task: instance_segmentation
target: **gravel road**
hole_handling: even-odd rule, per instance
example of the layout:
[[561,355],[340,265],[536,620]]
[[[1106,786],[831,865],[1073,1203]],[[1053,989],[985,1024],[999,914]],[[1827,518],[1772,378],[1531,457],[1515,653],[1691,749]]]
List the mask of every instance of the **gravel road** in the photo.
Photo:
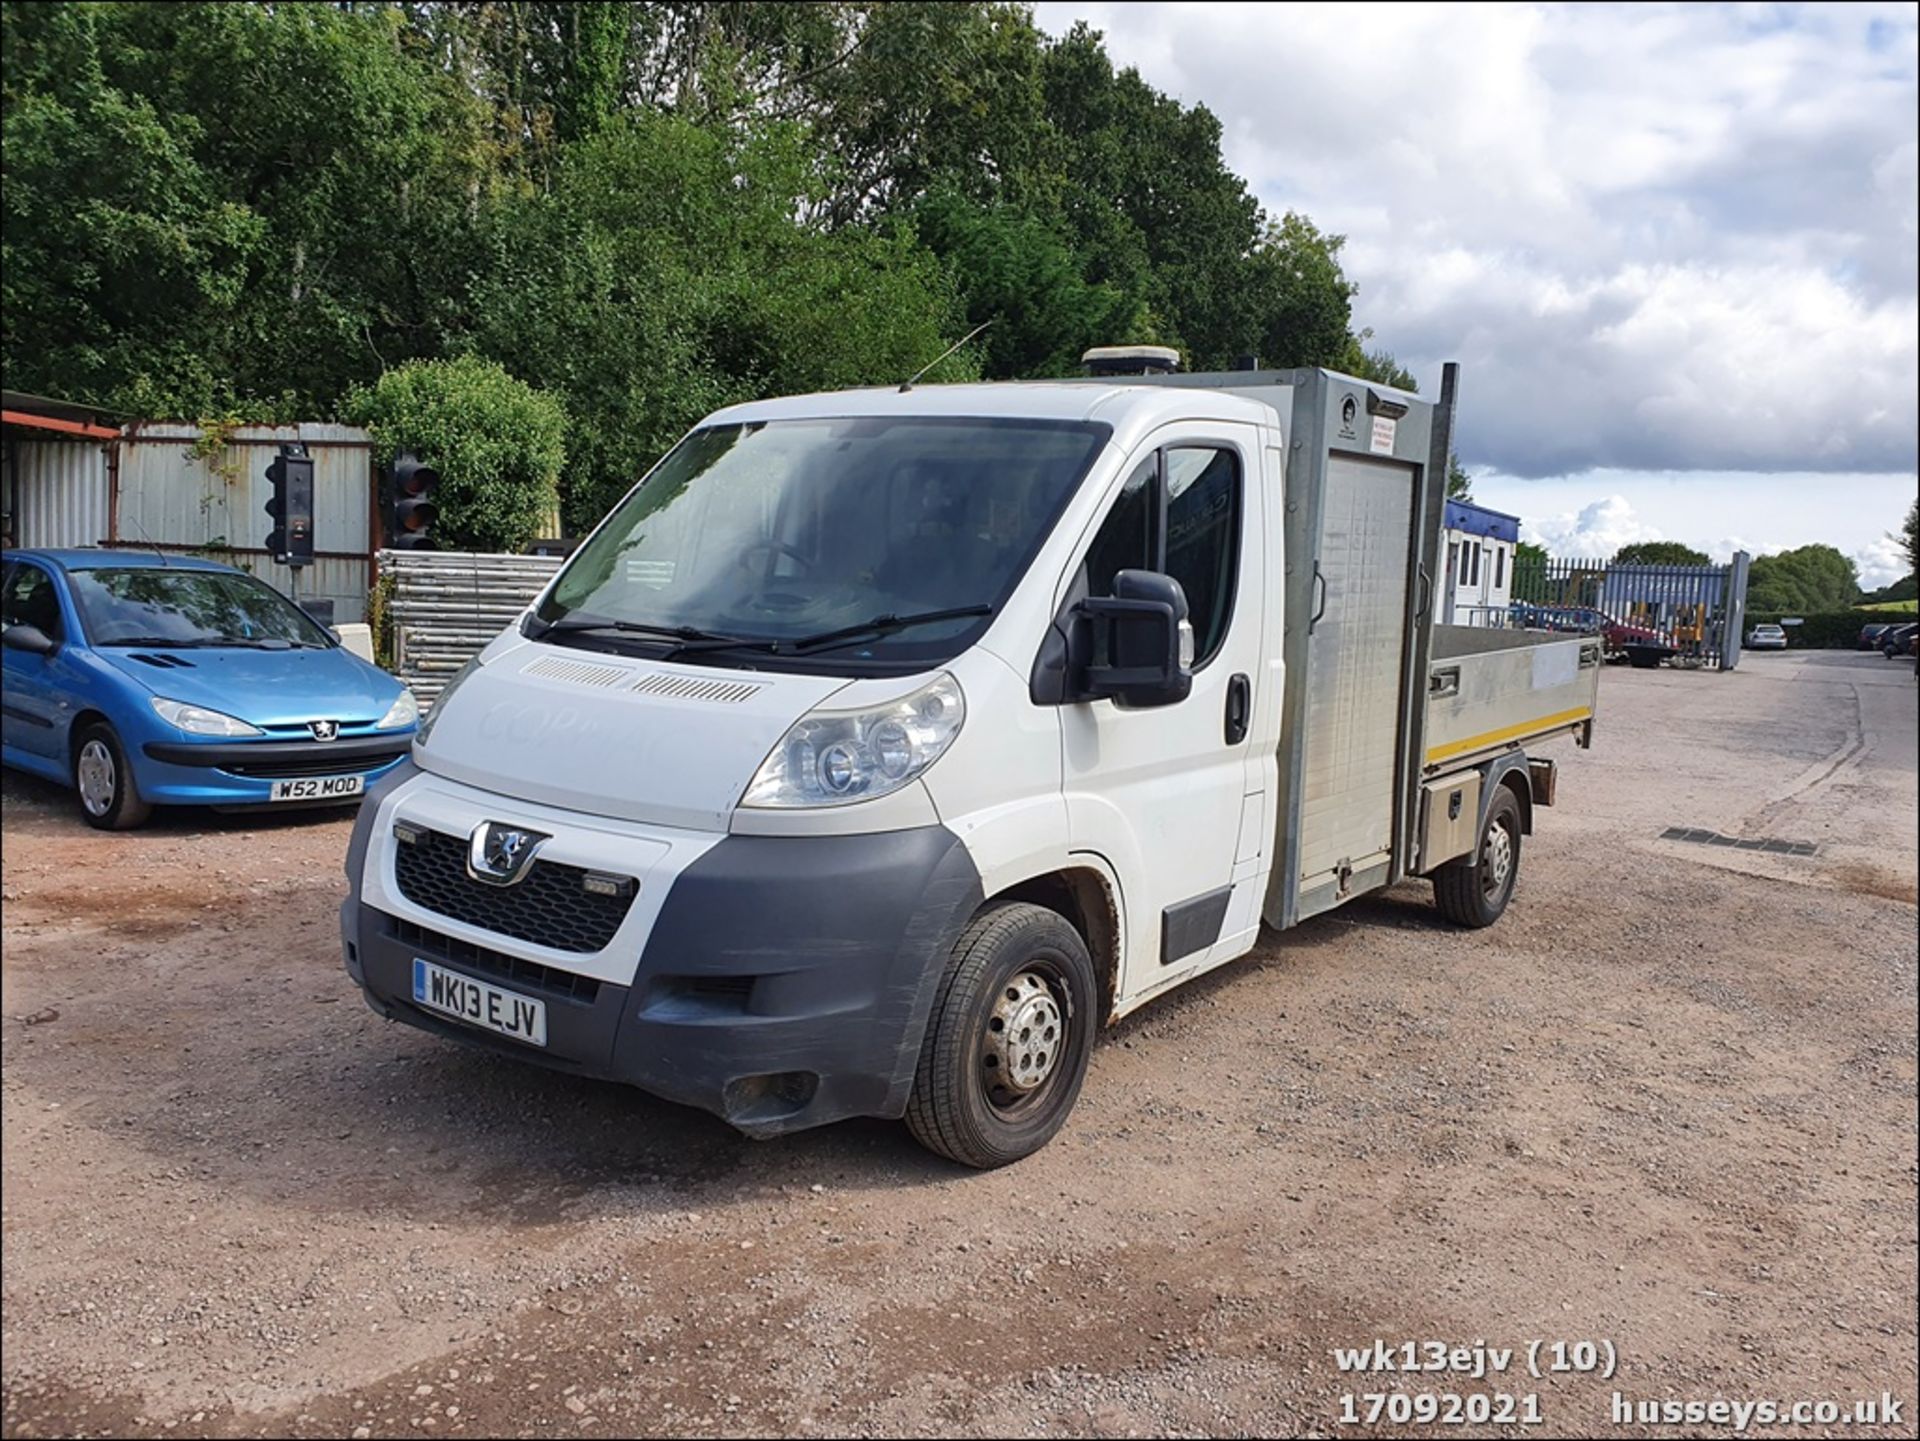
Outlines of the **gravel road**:
[[[1437,924],[1425,884],[1410,884],[1266,941],[1253,956],[1150,1006],[1103,1037],[1077,1115],[1048,1151],[997,1174],[962,1173],[920,1152],[897,1125],[858,1122],[765,1144],[639,1093],[511,1065],[377,1020],[340,970],[335,919],[347,822],[331,814],[250,819],[177,813],[126,836],[87,831],[58,790],[8,776],[4,829],[4,1378],[5,1435],[968,1435],[1392,1434],[1338,1423],[1343,1393],[1535,1393],[1548,1435],[1607,1431],[1609,1399],[1905,1398],[1911,1433],[1916,1392],[1916,692],[1912,669],[1870,654],[1751,656],[1736,674],[1608,671],[1594,750],[1561,749],[1560,806],[1541,815],[1512,910],[1494,929],[1469,935]],[[1381,1339],[1524,1347],[1536,1338],[1612,1342],[1618,1377],[1342,1375],[1331,1353]],[[1670,825],[1818,843],[1801,859],[1659,839]]]

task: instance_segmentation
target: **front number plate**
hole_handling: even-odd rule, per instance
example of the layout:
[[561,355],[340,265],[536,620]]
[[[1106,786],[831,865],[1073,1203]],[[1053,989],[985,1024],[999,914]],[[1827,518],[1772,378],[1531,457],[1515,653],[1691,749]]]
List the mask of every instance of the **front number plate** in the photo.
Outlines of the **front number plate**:
[[546,1047],[546,1018],[544,1002],[453,972],[422,958],[413,959],[413,1000],[418,1004],[477,1026],[534,1046]]
[[364,788],[364,777],[359,775],[288,779],[273,782],[269,799],[274,802],[343,799],[362,795]]

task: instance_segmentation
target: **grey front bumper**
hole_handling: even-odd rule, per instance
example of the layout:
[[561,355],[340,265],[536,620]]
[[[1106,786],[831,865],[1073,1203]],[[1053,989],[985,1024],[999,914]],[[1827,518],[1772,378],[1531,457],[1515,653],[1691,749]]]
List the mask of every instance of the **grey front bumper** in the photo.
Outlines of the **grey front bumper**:
[[[347,899],[341,913],[347,969],[378,1013],[425,1030],[550,1067],[624,1083],[719,1115],[750,1136],[774,1135],[854,1116],[898,1117],[905,1108],[932,998],[953,942],[983,898],[978,874],[964,845],[943,826],[864,836],[727,837],[675,879],[629,986],[596,983],[466,945]],[[412,966],[416,956],[546,1001],[547,1046],[537,1048],[462,1024],[413,1003]],[[350,848],[349,877],[357,882],[375,803],[368,802]]]

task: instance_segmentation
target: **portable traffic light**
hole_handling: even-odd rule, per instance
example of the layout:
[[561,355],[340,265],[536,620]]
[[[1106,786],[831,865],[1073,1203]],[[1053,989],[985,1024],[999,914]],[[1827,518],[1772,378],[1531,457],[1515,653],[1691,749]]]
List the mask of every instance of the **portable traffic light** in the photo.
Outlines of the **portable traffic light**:
[[266,475],[273,488],[272,497],[264,508],[274,524],[266,539],[266,548],[276,561],[294,567],[308,566],[314,562],[314,464],[302,443],[281,443],[279,456],[268,465]]
[[440,474],[411,452],[401,452],[393,461],[387,475],[387,546],[394,549],[433,548],[431,529],[439,510],[430,498],[440,482]]

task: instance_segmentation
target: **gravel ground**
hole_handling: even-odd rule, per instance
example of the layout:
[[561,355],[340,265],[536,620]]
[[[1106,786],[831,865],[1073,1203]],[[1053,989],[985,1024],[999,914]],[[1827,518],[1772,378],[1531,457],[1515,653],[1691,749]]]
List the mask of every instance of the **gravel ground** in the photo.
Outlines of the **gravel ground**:
[[[955,1434],[972,1436],[1386,1433],[1338,1423],[1343,1393],[1534,1392],[1549,1435],[1608,1430],[1608,1399],[1904,1399],[1909,1436],[1916,1405],[1916,691],[1912,670],[1868,654],[1752,656],[1737,674],[1608,671],[1594,750],[1563,749],[1560,806],[1541,815],[1512,910],[1481,934],[1443,929],[1416,883],[1267,940],[1251,957],[1150,1006],[1103,1037],[1077,1115],[1048,1151],[1005,1172],[964,1174],[920,1152],[897,1125],[858,1122],[765,1144],[641,1094],[508,1064],[375,1019],[340,970],[334,915],[347,822],[328,814],[259,819],[176,813],[127,836],[85,830],[60,791],[8,776],[4,833],[4,1430],[7,1435]],[[1381,1340],[1525,1346],[1534,1339],[1611,1341],[1619,1376],[1341,1376],[1330,1350]],[[1819,843],[1811,859],[1659,840],[1670,824]]]

